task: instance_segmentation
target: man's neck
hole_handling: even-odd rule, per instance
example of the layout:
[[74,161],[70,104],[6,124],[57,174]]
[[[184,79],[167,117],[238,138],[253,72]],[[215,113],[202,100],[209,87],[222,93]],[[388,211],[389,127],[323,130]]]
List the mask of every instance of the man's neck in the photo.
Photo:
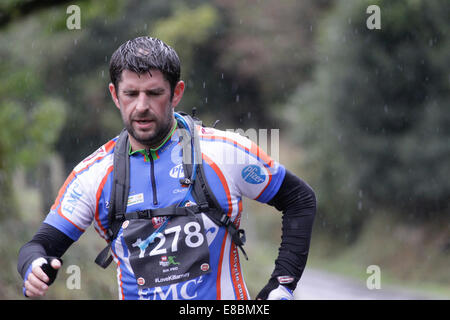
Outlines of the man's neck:
[[171,124],[168,128],[169,128],[167,133],[158,142],[151,145],[146,145],[139,142],[133,137],[129,134],[129,138],[131,149],[131,151],[146,150],[155,151],[157,150],[169,140],[176,128],[176,122],[174,118],[173,117]]

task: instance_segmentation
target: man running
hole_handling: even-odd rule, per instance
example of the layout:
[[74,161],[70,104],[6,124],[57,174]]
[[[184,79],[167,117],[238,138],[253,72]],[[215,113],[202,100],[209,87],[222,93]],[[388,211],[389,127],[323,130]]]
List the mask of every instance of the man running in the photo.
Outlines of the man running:
[[[181,100],[186,86],[180,78],[180,63],[177,53],[158,38],[140,37],[123,43],[111,56],[109,89],[113,101],[121,114],[126,131],[105,144],[77,165],[62,186],[50,211],[32,240],[25,244],[19,252],[18,270],[24,280],[23,291],[26,297],[44,296],[61,266],[60,258],[92,222],[99,235],[109,243],[97,262],[105,268],[109,262],[107,258],[110,253],[117,266],[119,299],[250,299],[241,271],[239,252],[245,239],[239,227],[242,210],[242,198],[246,197],[273,206],[282,212],[282,239],[274,270],[266,286],[261,290],[255,299],[291,299],[306,264],[316,206],[315,194],[307,184],[269,156],[250,140],[238,134],[204,127],[196,123],[190,127],[187,115],[173,111]],[[119,179],[119,171],[115,166],[126,161],[127,180]],[[185,166],[187,150],[191,150],[198,161],[190,166]],[[199,148],[186,149],[189,138],[195,136]],[[120,223],[112,219],[109,210],[118,213],[123,202],[124,214],[115,214]],[[125,199],[117,200],[117,188],[127,191]],[[119,144],[127,147],[117,159]],[[199,195],[205,199],[204,203],[199,203]],[[216,203],[216,210],[207,206]],[[194,182],[202,178],[203,183]]]

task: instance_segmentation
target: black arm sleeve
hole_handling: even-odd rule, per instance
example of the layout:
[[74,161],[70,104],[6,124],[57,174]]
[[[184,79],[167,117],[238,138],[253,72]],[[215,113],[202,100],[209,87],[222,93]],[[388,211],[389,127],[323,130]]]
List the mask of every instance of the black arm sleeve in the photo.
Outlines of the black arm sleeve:
[[19,251],[17,270],[21,275],[23,279],[30,264],[36,259],[40,257],[55,257],[60,258],[66,251],[74,241],[65,234],[54,227],[43,222],[39,229],[32,239],[32,240],[25,244]]
[[273,206],[278,210],[283,212],[282,223],[282,240],[278,257],[275,262],[275,268],[272,274],[272,278],[279,276],[293,276],[295,280],[289,287],[293,290],[301,276],[305,267],[309,250],[311,236],[314,219],[316,211],[316,199],[315,194],[311,187],[302,180],[286,169],[286,174],[278,193],[267,203]]

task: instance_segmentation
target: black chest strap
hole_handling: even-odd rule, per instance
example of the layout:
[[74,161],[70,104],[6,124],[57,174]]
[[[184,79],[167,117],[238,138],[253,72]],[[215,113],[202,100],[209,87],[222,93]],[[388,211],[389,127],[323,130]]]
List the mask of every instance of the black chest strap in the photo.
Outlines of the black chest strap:
[[[193,190],[192,194],[200,210],[204,213],[218,226],[225,226],[233,241],[241,250],[247,260],[249,259],[243,247],[243,246],[246,241],[245,232],[243,229],[238,229],[236,226],[223,210],[206,180],[206,176],[204,170],[200,145],[200,140],[198,136],[198,132],[195,128],[195,123],[193,118],[185,114],[183,114],[188,126],[187,129],[192,133],[189,137],[186,130],[181,130],[182,139],[188,139],[193,143],[183,143],[183,168],[185,177],[196,177],[193,179],[189,179],[191,184],[193,184]],[[192,159],[190,158],[192,145],[193,145],[194,150]],[[196,170],[195,174],[193,174],[193,170]]]
[[[192,195],[197,204],[187,207],[177,204],[164,208],[149,209],[126,213],[130,185],[129,162],[130,162],[128,152],[129,148],[128,133],[124,128],[118,138],[115,146],[113,163],[114,167],[113,174],[113,182],[108,212],[109,229],[107,231],[108,244],[98,255],[94,261],[103,268],[107,268],[113,259],[110,253],[112,241],[116,238],[125,219],[125,214],[127,219],[150,219],[154,217],[169,216],[178,216],[190,214],[205,213],[216,225],[226,227],[227,230],[236,246],[240,248],[247,260],[248,258],[243,248],[246,239],[244,230],[238,229],[232,221],[222,209],[219,203],[215,197],[206,180],[202,162],[199,140],[196,136],[195,124],[193,119],[185,114],[182,114],[188,127],[184,130],[180,130],[182,139],[188,139],[182,142],[183,167],[185,178],[180,181],[181,184],[192,186]],[[186,126],[181,122],[182,127]]]
[[130,160],[128,155],[129,145],[128,133],[126,129],[123,129],[116,142],[113,159],[113,164],[114,168],[113,173],[113,181],[108,211],[108,217],[109,227],[107,231],[108,244],[98,255],[94,262],[104,268],[106,268],[111,263],[113,259],[110,252],[112,242],[116,237],[122,225],[126,211],[128,199],[130,181],[129,164]]

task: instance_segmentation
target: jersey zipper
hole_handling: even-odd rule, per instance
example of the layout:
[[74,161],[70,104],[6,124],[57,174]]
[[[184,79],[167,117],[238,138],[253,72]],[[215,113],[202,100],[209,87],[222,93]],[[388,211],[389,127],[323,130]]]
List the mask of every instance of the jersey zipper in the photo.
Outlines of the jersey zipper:
[[150,152],[150,150],[146,150],[148,158],[149,158],[150,162],[150,174],[152,187],[153,197],[153,204],[156,205],[158,204],[157,192],[156,187],[156,182],[154,170],[154,162],[153,157]]

